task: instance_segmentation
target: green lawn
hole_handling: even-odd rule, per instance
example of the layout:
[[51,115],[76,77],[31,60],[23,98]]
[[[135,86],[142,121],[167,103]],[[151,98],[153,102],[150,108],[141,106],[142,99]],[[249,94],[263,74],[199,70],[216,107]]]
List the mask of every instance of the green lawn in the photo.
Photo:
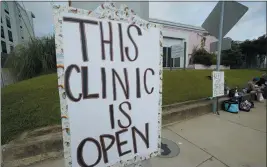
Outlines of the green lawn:
[[[2,143],[5,143],[11,140],[16,136],[23,132],[23,131],[54,124],[60,124],[60,115],[59,100],[57,84],[57,78],[56,74],[50,74],[23,81],[16,84],[10,85],[2,89]],[[163,88],[163,105],[189,100],[197,99],[211,96],[211,81],[206,77],[211,75],[211,70],[176,70],[174,71],[164,71]],[[227,81],[231,86],[244,86],[248,80],[255,76],[260,76],[262,72],[254,70],[226,70],[225,73]]]

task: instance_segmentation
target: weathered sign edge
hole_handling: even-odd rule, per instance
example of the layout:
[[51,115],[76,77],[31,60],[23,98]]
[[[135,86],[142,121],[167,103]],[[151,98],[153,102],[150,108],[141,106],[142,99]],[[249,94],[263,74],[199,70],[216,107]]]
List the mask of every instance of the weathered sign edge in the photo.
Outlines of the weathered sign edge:
[[[54,29],[55,34],[56,54],[57,65],[58,85],[60,101],[62,128],[63,142],[64,151],[65,167],[72,167],[72,163],[70,141],[70,132],[68,108],[66,100],[64,85],[64,53],[63,46],[62,25],[63,19],[61,13],[71,13],[79,15],[94,17],[97,19],[105,19],[130,23],[135,24],[139,26],[144,29],[147,29],[153,27],[160,29],[160,39],[159,43],[160,47],[159,76],[160,81],[159,84],[158,119],[158,150],[150,155],[144,157],[140,156],[135,156],[134,159],[126,161],[121,161],[111,166],[113,167],[129,165],[135,163],[157,156],[161,153],[161,136],[162,114],[162,87],[163,69],[162,65],[163,51],[163,44],[162,25],[150,23],[140,18],[130,9],[125,5],[119,9],[113,8],[111,11],[110,8],[114,6],[112,3],[105,3],[98,7],[102,9],[100,13],[97,11],[90,11],[66,6],[54,5],[53,4]],[[118,15],[119,10],[123,10],[124,15]],[[109,16],[116,16],[113,18]],[[110,12],[106,12],[107,9]]]

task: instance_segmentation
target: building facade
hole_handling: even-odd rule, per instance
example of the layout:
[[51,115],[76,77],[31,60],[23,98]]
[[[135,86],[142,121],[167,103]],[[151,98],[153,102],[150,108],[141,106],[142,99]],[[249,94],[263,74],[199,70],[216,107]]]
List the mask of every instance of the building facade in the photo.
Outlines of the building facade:
[[[171,67],[176,68],[183,68],[184,66],[184,62],[186,63],[184,67],[188,67],[192,53],[195,48],[199,48],[203,46],[209,53],[210,51],[210,43],[217,41],[218,40],[214,37],[209,35],[203,28],[195,26],[178,23],[151,18],[149,21],[155,23],[163,25],[163,57],[163,67],[167,67],[167,68]],[[176,58],[171,58],[171,47],[174,45],[184,45],[185,42],[186,44],[184,49],[185,53],[185,56],[183,56]],[[185,58],[186,60],[183,59]]]
[[[118,8],[122,4],[126,4],[129,8],[134,10],[136,14],[142,18],[151,22],[163,25],[163,47],[164,45],[163,51],[164,55],[163,60],[163,67],[168,68],[172,67],[173,68],[180,68],[187,67],[190,63],[191,56],[194,48],[198,48],[203,47],[210,53],[210,43],[217,41],[215,37],[209,35],[207,31],[200,27],[173,22],[156,19],[149,18],[149,2],[129,2],[123,1],[125,2],[116,2],[115,4]],[[85,9],[89,10],[93,10],[97,8],[102,2],[85,2],[69,1],[69,5],[72,7]],[[185,45],[184,52],[186,53],[180,57],[176,58],[171,58],[171,47],[174,45]]]
[[6,54],[10,53],[16,45],[29,41],[33,36],[34,38],[33,18],[35,18],[34,14],[31,12],[24,9],[20,4],[15,1],[1,1],[1,44],[0,49],[2,53]]

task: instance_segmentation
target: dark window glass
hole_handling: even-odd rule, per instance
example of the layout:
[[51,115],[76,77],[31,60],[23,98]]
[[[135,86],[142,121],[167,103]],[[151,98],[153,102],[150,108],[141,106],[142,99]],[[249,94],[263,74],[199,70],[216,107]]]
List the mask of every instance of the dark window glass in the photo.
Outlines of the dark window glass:
[[167,67],[173,67],[173,59],[171,57],[171,47],[167,47],[166,50],[167,48]]
[[10,19],[9,17],[6,17],[6,21],[7,27],[11,28],[11,24]]
[[166,51],[166,47],[163,47],[163,67],[166,67],[166,62],[167,58]]
[[8,3],[5,1],[3,1],[3,4],[5,12],[9,14],[9,12]]
[[175,67],[181,67],[180,61],[180,57],[174,59],[175,61]]
[[2,52],[5,53],[7,53],[6,43],[3,41],[1,41]]
[[4,29],[2,25],[1,28],[1,37],[4,38],[5,38],[4,31]]
[[12,32],[9,30],[8,29],[8,33],[9,41],[13,42]]

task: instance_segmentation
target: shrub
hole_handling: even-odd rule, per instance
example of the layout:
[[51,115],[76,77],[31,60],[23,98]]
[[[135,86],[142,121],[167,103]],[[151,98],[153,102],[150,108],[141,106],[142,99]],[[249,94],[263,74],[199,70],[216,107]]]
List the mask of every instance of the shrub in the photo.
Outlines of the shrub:
[[18,80],[22,80],[30,78],[46,73],[56,72],[56,63],[55,44],[55,40],[53,35],[49,37],[37,38],[30,41],[26,44],[16,46],[13,52],[10,53],[6,62],[5,67],[10,68],[15,75]]
[[208,53],[206,50],[201,48],[201,49],[194,50],[193,54],[192,52],[193,59],[193,63],[196,64],[202,64],[207,66],[211,66],[213,63],[213,58],[212,54]]

